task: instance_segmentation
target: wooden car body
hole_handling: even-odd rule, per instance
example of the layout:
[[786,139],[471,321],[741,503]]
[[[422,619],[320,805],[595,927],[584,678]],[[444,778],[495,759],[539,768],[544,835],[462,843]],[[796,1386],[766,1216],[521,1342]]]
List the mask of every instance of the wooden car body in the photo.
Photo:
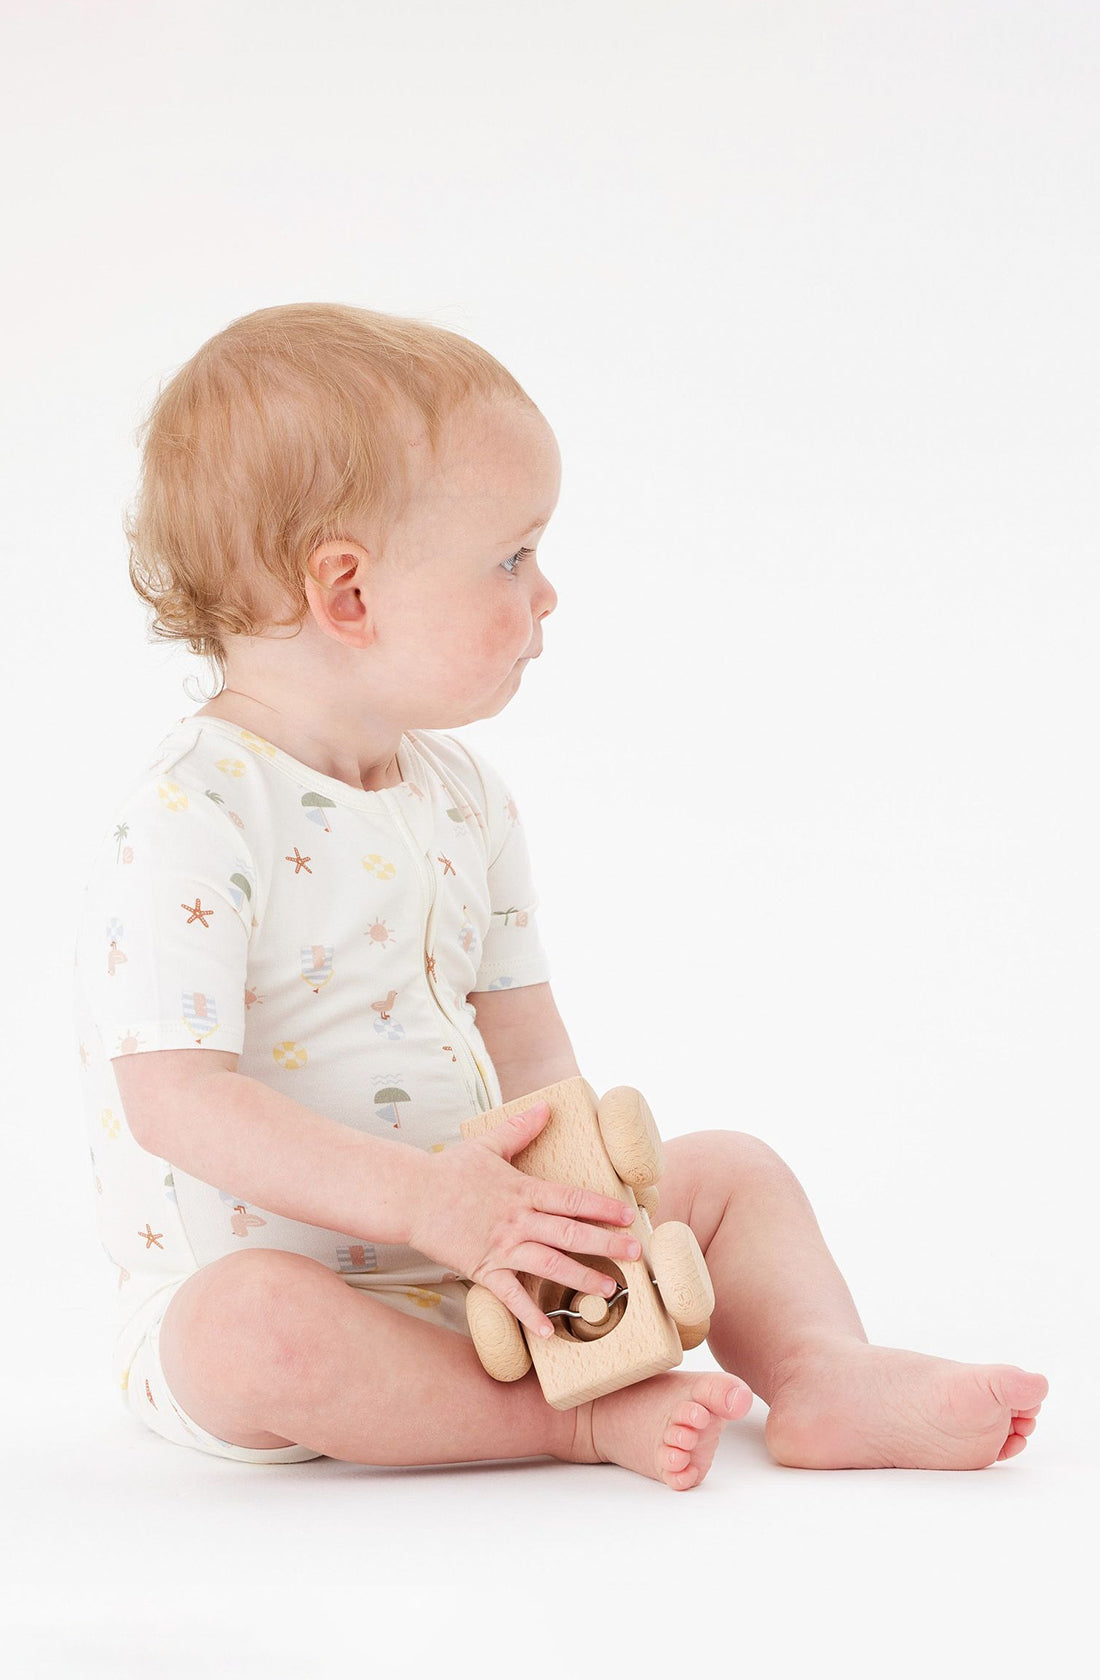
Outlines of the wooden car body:
[[[463,1139],[477,1138],[508,1115],[518,1113],[545,1099],[552,1115],[536,1138],[511,1160],[516,1169],[554,1183],[577,1184],[635,1204],[638,1214],[630,1227],[614,1226],[636,1235],[643,1249],[638,1261],[579,1252],[574,1258],[618,1280],[620,1288],[609,1304],[589,1294],[522,1271],[518,1279],[544,1313],[554,1314],[555,1335],[543,1339],[519,1325],[547,1403],[564,1410],[680,1365],[684,1353],[680,1334],[654,1283],[650,1257],[653,1229],[648,1214],[615,1170],[601,1134],[596,1093],[583,1077],[577,1076],[527,1094],[461,1123]],[[585,1312],[576,1318],[563,1315],[582,1297]]]

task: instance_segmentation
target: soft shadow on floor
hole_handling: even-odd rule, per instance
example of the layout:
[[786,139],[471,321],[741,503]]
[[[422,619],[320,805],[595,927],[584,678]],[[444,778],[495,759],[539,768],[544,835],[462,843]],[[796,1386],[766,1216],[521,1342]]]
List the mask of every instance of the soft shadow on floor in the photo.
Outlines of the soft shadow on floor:
[[[1089,1596],[1084,1552],[1059,1539],[1079,1525],[1095,1495],[1073,1444],[1050,1430],[1041,1447],[983,1472],[804,1471],[778,1466],[766,1451],[764,1403],[724,1431],[707,1481],[683,1494],[612,1465],[577,1466],[545,1458],[409,1467],[366,1467],[327,1459],[280,1466],[240,1465],[165,1442],[130,1421],[112,1397],[75,1420],[47,1397],[8,1427],[4,1503],[12,1535],[1,1645],[20,1656],[19,1680],[155,1670],[160,1680],[216,1674],[219,1680],[312,1680],[336,1662],[412,1678],[509,1653],[529,1677],[560,1674],[565,1650],[574,1680],[620,1672],[627,1652],[646,1674],[736,1649],[738,1668],[764,1661],[780,1677],[840,1657],[851,1680],[880,1675],[886,1651],[894,1678],[928,1674],[949,1644],[955,1663],[1021,1675],[1044,1656],[1046,1672],[1076,1672],[1057,1656]],[[1042,1541],[1028,1551],[1026,1594],[1005,1586],[1021,1579],[1021,1535]],[[1011,1592],[1012,1616],[988,1615]]]

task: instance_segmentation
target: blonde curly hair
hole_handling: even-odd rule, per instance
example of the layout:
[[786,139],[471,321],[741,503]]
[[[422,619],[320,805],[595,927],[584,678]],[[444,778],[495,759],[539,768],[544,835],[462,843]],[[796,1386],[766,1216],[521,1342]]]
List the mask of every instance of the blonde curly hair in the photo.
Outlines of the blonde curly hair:
[[303,581],[306,560],[320,543],[368,534],[381,548],[412,494],[407,438],[422,427],[434,457],[446,417],[467,398],[508,399],[537,408],[516,380],[489,352],[457,333],[417,320],[334,303],[299,303],[262,309],[237,319],[207,342],[162,386],[136,436],[142,450],[140,489],[124,520],[132,588],[154,610],[151,631],[159,639],[184,642],[213,665],[225,685],[227,637],[302,625],[309,611]]

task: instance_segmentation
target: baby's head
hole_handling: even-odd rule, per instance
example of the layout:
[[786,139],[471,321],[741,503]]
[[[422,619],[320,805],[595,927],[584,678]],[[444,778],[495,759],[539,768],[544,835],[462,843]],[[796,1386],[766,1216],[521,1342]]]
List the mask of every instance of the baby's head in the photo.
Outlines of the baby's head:
[[520,385],[490,353],[456,333],[418,321],[341,305],[305,303],[264,309],[243,317],[209,340],[163,387],[139,433],[143,448],[141,489],[126,523],[132,585],[154,610],[153,633],[163,640],[184,640],[235,687],[307,691],[322,704],[369,709],[398,728],[452,728],[500,710],[517,688],[523,659],[541,651],[541,618],[554,609],[556,594],[539,569],[533,549],[559,498],[560,458],[552,430]]

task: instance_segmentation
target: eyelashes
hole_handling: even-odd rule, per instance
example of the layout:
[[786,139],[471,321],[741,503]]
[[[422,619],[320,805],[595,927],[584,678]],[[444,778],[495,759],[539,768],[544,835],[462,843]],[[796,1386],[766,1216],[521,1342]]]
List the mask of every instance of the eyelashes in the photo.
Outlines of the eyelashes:
[[509,571],[508,575],[513,576],[517,575],[519,564],[524,559],[532,554],[532,550],[525,548],[521,548],[518,552],[505,561],[501,563],[502,567],[506,570],[515,563],[515,569]]

